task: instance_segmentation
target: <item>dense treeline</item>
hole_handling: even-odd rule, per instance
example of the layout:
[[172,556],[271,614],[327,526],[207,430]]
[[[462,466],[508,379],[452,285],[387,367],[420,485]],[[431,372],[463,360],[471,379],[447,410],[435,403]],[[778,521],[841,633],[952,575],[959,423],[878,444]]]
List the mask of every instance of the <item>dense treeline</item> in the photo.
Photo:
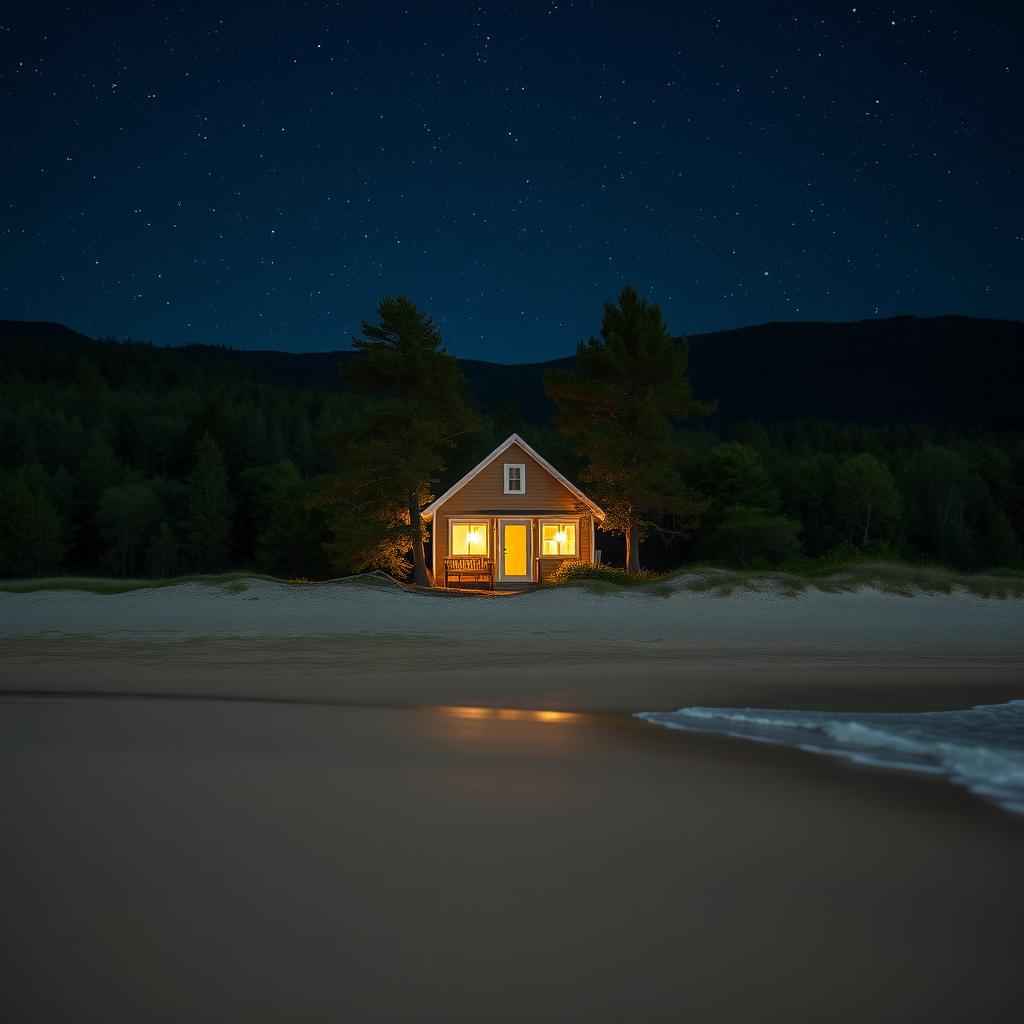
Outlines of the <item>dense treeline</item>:
[[[233,567],[292,577],[324,578],[334,574],[324,548],[331,535],[330,510],[310,500],[338,470],[331,439],[362,425],[362,401],[328,381],[322,391],[275,386],[236,361],[184,358],[182,353],[141,344],[105,342],[43,345],[9,342],[0,347],[0,577],[79,573],[158,577]],[[644,563],[656,567],[704,558],[753,567],[854,550],[917,561],[937,561],[968,569],[1020,564],[1024,539],[1024,434],[956,433],[909,425],[884,428],[803,422],[774,426],[734,424],[723,437],[699,428],[686,430],[677,469],[702,511],[698,525],[686,538],[649,532]],[[581,469],[565,440],[549,425],[524,424],[511,402],[485,414],[483,430],[461,440],[449,456],[441,489],[477,462],[515,429],[572,477]],[[606,559],[618,557],[614,539],[605,539]]]
[[288,574],[325,573],[327,568],[319,543],[320,528],[304,503],[316,478],[332,469],[324,439],[354,415],[349,398],[343,393],[292,391],[254,380],[244,369],[209,361],[199,366],[175,353],[140,344],[104,342],[87,345],[28,346],[9,344],[0,349],[0,468],[4,500],[0,506],[0,574],[10,576],[64,571],[162,576],[242,565]]
[[774,564],[835,555],[841,558],[857,553],[916,562],[936,562],[972,570],[1020,563],[1024,538],[1024,434],[962,434],[912,426],[877,427],[802,422],[769,427],[737,423],[726,440],[691,431],[693,484],[711,503],[683,557],[705,557],[741,565]]

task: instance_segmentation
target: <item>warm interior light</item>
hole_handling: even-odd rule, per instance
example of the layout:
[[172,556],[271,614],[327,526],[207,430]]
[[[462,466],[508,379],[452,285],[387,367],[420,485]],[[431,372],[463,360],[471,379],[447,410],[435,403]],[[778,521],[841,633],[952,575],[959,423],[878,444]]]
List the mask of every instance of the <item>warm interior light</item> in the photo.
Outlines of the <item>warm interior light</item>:
[[543,554],[551,556],[577,555],[577,527],[575,523],[554,522],[543,524],[542,532]]
[[451,538],[449,554],[456,556],[465,555],[487,555],[489,538],[486,524],[479,522],[452,523],[451,527]]

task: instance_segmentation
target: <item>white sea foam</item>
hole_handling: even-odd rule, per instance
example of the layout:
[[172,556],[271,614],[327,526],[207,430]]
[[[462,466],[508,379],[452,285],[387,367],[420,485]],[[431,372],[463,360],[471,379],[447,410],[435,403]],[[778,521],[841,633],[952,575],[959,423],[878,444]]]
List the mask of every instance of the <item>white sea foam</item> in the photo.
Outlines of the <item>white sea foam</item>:
[[637,717],[673,729],[723,734],[765,742],[787,745],[881,767],[945,775],[953,782],[1015,814],[1024,814],[1024,699],[1001,704],[982,705],[966,710],[901,713],[872,713],[691,707],[672,712],[640,712]]

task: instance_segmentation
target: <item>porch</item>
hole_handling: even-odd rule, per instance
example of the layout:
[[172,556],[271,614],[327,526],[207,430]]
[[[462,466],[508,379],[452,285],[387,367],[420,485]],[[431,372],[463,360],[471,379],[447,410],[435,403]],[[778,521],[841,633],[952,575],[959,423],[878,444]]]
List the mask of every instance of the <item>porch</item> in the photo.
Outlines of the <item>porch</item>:
[[495,572],[495,563],[488,559],[474,557],[473,562],[481,563],[479,569],[475,565],[468,571],[465,565],[467,559],[460,556],[448,556],[443,559],[443,563],[436,578],[431,574],[432,586],[439,589],[473,591],[499,596],[521,593],[535,589],[541,585],[546,571],[549,577],[552,569],[543,565],[540,558],[535,559],[534,571],[531,579],[521,582],[498,581]]
[[581,538],[581,516],[552,510],[536,510],[499,513],[488,510],[439,518],[433,540],[435,547],[433,559],[435,585],[447,589],[482,588],[513,593],[542,585],[565,561],[591,557],[590,537]]

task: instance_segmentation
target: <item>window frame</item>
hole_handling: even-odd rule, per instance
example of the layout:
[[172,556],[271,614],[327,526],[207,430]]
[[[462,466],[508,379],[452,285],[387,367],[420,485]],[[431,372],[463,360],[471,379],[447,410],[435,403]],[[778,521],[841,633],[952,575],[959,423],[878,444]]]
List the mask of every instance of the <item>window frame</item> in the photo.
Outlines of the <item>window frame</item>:
[[[539,535],[540,558],[580,558],[581,542],[581,517],[568,515],[570,516],[548,516],[540,517]],[[575,549],[574,553],[550,554],[545,552],[544,526],[553,525],[574,525]]]
[[[447,556],[452,557],[470,557],[481,556],[491,560],[493,522],[492,517],[484,516],[457,516],[448,518],[448,545]],[[485,551],[475,552],[471,555],[466,553],[458,554],[453,551],[453,527],[458,524],[469,525],[483,525],[483,530]]]
[[[504,494],[526,494],[526,463],[505,463],[503,472],[504,490]],[[510,469],[519,469],[519,475],[520,489],[511,489],[510,484]]]

